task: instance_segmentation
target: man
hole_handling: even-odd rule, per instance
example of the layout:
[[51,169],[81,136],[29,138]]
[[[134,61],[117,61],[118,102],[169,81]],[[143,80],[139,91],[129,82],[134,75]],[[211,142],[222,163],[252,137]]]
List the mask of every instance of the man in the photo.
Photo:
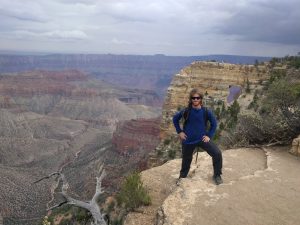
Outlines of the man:
[[[203,96],[198,89],[194,89],[190,92],[189,99],[189,103],[187,108],[176,113],[173,118],[173,122],[177,132],[182,142],[182,164],[179,178],[185,178],[188,174],[194,151],[197,146],[199,146],[203,149],[212,157],[214,174],[213,179],[217,186],[218,185],[224,182],[221,177],[222,171],[222,154],[219,148],[213,143],[211,139],[216,131],[217,123],[215,118],[212,112],[204,107],[202,102]],[[185,120],[183,129],[181,129],[179,122],[183,116]],[[206,129],[206,123],[205,118],[210,121],[210,128],[208,132]]]

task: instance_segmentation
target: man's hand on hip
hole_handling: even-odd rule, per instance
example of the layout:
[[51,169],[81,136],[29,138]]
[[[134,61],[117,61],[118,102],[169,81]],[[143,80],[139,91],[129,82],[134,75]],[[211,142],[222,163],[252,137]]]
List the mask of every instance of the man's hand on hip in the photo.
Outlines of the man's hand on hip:
[[179,135],[179,137],[181,140],[182,141],[186,140],[187,136],[184,132],[180,132]]
[[209,142],[210,140],[210,138],[208,136],[204,135],[202,139],[203,142]]

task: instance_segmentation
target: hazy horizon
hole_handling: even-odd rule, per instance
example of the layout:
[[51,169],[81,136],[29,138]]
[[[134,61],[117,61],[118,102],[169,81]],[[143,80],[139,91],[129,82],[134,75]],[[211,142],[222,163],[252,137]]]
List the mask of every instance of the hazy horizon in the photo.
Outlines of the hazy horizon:
[[0,49],[0,55],[6,55],[4,54],[11,55],[41,55],[39,56],[46,55],[95,55],[112,55],[127,56],[125,55],[132,56],[157,56],[159,55],[169,57],[193,57],[212,56],[231,56],[250,57],[271,57],[273,56],[264,55],[266,56],[248,55],[226,54],[214,54],[194,55],[171,55],[158,53],[150,54],[128,54],[104,53],[100,53],[80,52],[65,52],[37,51],[16,51],[12,50]]

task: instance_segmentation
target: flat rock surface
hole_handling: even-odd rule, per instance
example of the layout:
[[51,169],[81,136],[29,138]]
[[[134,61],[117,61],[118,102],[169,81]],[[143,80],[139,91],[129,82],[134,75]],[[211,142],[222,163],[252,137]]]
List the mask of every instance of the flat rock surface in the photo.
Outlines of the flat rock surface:
[[212,164],[210,156],[205,153],[199,154],[197,166],[193,161],[189,177],[181,181],[179,186],[174,185],[179,173],[181,160],[173,160],[161,166],[143,172],[142,176],[144,184],[146,185],[152,197],[153,204],[149,207],[141,207],[142,213],[131,213],[126,219],[126,225],[133,224],[190,225],[222,225],[226,224],[235,225],[293,225],[300,224],[300,216],[299,212],[300,204],[300,159],[287,153],[287,149],[272,149],[242,149],[228,150],[223,153],[224,164],[223,167],[223,177],[224,183],[218,186],[215,185],[212,180]]

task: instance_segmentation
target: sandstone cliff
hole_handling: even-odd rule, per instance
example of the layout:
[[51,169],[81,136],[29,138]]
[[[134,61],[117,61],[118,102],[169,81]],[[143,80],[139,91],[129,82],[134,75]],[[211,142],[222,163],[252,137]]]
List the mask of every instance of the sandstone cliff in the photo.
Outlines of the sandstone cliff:
[[209,62],[195,62],[180,71],[179,73],[174,76],[165,98],[162,113],[161,133],[160,135],[162,139],[165,139],[175,132],[172,122],[172,117],[178,109],[187,106],[189,91],[193,88],[198,88],[202,90],[203,94],[207,93],[204,101],[212,101],[216,102],[220,100],[226,103],[226,98],[228,94],[229,85],[238,85],[242,87],[246,86],[248,80],[250,84],[250,88],[261,85],[264,80],[268,79],[270,75],[268,67],[264,65],[259,66],[247,65],[239,65],[223,63]]

